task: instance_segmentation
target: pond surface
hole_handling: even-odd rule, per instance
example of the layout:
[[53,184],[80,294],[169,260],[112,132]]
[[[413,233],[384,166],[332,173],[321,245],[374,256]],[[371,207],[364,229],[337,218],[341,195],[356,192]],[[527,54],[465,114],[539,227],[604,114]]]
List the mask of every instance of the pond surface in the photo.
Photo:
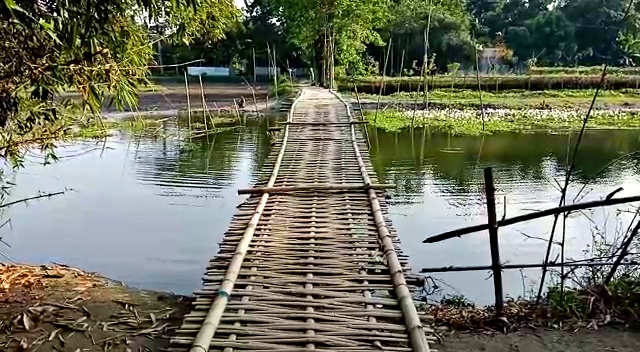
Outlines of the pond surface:
[[[561,196],[556,181],[563,185],[566,171],[567,149],[574,146],[578,134],[527,134],[507,133],[481,137],[457,137],[420,130],[389,133],[370,130],[372,162],[381,182],[398,184],[398,189],[391,191],[391,218],[401,239],[404,252],[409,255],[414,270],[429,267],[491,265],[488,232],[480,232],[434,244],[421,244],[426,237],[467,226],[486,223],[487,215],[483,189],[483,169],[489,166],[493,167],[496,188],[498,220],[506,212],[509,217],[547,208],[557,207]],[[624,130],[588,131],[584,137],[576,162],[577,166],[567,198],[571,204],[581,188],[585,187],[578,200],[599,200],[619,187],[624,188],[616,197],[640,195],[640,158],[636,156],[622,157],[626,154],[640,150],[640,131]],[[627,205],[600,209],[572,215],[566,225],[566,258],[584,258],[584,252],[592,244],[592,234],[598,233],[610,240],[629,225],[630,215],[619,211],[631,208]],[[553,222],[553,216],[501,229],[499,238],[502,261],[511,264],[542,263],[548,243],[524,235],[548,238]],[[440,274],[426,274],[443,281],[435,282],[448,293],[461,293],[477,303],[493,303],[493,284],[488,271],[475,271]],[[506,293],[512,297],[530,295],[532,286],[537,288],[540,273],[539,269],[505,271],[503,277]],[[609,162],[621,158],[611,167],[601,171]],[[556,259],[559,252],[555,246],[550,259]],[[562,233],[560,223],[556,232],[559,240]]]
[[136,137],[120,134],[102,142],[83,142],[58,150],[61,161],[42,167],[42,159],[35,155],[29,156],[25,168],[17,171],[8,199],[19,199],[42,192],[52,192],[69,189],[65,195],[14,206],[3,214],[4,219],[11,219],[11,225],[0,229],[0,236],[13,248],[0,248],[2,252],[15,261],[37,263],[59,262],[97,272],[136,287],[189,294],[198,287],[207,262],[215,253],[237,205],[244,199],[235,192],[252,184],[270,149],[266,128],[247,127],[217,134],[215,138],[194,140],[192,146],[186,141],[173,137],[160,138]]
[[[175,137],[144,137],[119,134],[103,142],[80,142],[59,149],[60,162],[45,166],[37,153],[28,155],[25,167],[6,177],[14,183],[4,201],[9,201],[37,194],[69,189],[64,195],[13,206],[4,211],[1,218],[12,221],[0,229],[0,237],[12,247],[1,245],[0,251],[14,261],[36,263],[60,262],[97,272],[136,287],[189,294],[200,286],[200,279],[208,260],[213,257],[237,205],[244,199],[235,192],[253,183],[270,149],[265,125],[227,131],[192,143]],[[575,143],[576,135],[504,134],[482,137],[453,137],[421,130],[392,133],[370,130],[372,161],[381,182],[397,183],[398,189],[391,192],[391,217],[414,269],[455,265],[488,265],[490,261],[487,233],[478,233],[436,244],[422,244],[422,239],[438,233],[487,221],[482,189],[482,169],[493,165],[498,197],[498,217],[502,217],[505,197],[508,216],[557,205],[559,193],[555,188],[554,178],[562,182],[568,145]],[[586,134],[578,159],[577,172],[569,199],[573,199],[579,185],[586,184],[584,200],[599,199],[620,186],[625,189],[617,196],[640,194],[640,162],[636,157],[624,158],[612,168],[599,172],[603,166],[624,154],[640,150],[640,131],[599,131]],[[553,220],[548,218],[506,228],[500,234],[502,260],[511,263],[540,263],[547,244],[521,235],[546,236]],[[492,282],[485,271],[465,273],[432,274],[446,293],[460,292],[478,303],[491,303],[493,296]],[[573,216],[567,223],[567,256],[578,257],[591,241],[593,225],[585,216]],[[607,223],[602,230],[612,233],[628,224],[628,219],[609,208],[588,213],[597,224]],[[523,279],[519,270],[505,272],[505,290],[511,296],[523,295]],[[538,279],[538,270],[523,271],[525,291]]]

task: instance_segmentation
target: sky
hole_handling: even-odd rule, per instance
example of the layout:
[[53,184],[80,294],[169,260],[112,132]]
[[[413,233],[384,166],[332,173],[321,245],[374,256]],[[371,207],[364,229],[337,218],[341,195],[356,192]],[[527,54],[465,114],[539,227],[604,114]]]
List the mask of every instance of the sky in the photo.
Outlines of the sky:
[[244,7],[244,0],[234,0],[234,2],[236,6],[242,8],[240,7]]

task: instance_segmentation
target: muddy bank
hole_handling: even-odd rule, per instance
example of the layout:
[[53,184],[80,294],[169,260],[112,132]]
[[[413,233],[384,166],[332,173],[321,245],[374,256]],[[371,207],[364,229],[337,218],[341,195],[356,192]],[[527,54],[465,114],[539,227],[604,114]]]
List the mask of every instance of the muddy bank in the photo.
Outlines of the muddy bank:
[[[188,106],[185,82],[157,82],[151,91],[144,91],[139,93],[138,108],[139,112],[186,110]],[[213,110],[224,109],[230,111],[235,111],[234,98],[240,109],[256,110],[251,90],[245,83],[221,83],[203,82],[204,93],[208,109]],[[202,97],[199,82],[195,81],[189,83],[189,102],[192,109],[202,109]],[[267,98],[269,94],[269,85],[259,83],[254,87],[257,104],[260,109],[264,109],[267,103]],[[107,102],[102,108],[103,113],[109,114],[120,113],[115,106]],[[61,95],[61,98],[72,99],[77,101],[81,99],[79,93],[66,93]],[[135,112],[135,109],[125,108],[125,112]],[[275,97],[268,97],[270,102],[275,101]]]
[[94,274],[60,265],[36,266],[0,264],[0,345],[3,351],[110,351],[159,351],[168,346],[168,335],[179,325],[181,317],[188,310],[189,300],[185,297],[162,293],[133,289]]
[[[175,329],[180,325],[182,317],[189,311],[190,299],[183,296],[133,289],[99,276],[62,265],[33,266],[0,264],[0,351],[164,351],[169,345],[169,339]],[[547,328],[531,325],[505,334],[491,329],[481,329],[470,332],[456,332],[444,327],[438,328],[439,343],[432,344],[432,348],[441,351],[493,351],[497,352],[530,351],[640,351],[640,333],[630,329],[625,325],[605,326],[598,328]]]

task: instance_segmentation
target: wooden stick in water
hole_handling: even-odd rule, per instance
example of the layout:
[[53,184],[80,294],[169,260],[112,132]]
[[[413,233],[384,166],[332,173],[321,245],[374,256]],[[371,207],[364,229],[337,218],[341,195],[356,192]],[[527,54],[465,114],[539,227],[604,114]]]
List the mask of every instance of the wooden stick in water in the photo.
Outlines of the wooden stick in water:
[[201,74],[200,76],[199,74],[199,81],[201,92],[202,103],[203,111],[203,120],[205,131],[208,135],[207,119],[206,117],[207,113],[207,109],[205,95],[203,87],[202,78]]
[[238,117],[238,122],[240,122],[242,121],[238,106],[236,100],[237,99],[233,99],[234,107],[236,113],[237,119]]
[[185,79],[186,95],[187,100],[188,116],[188,125],[189,135],[191,136],[192,127],[191,124],[191,114],[190,95],[188,81],[187,71],[185,69],[184,74]]

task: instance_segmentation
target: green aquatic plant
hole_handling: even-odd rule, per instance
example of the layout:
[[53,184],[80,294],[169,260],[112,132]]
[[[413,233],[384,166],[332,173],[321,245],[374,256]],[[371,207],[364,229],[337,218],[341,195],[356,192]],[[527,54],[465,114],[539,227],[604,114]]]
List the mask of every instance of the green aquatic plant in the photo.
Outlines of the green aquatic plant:
[[[489,134],[501,132],[516,132],[539,131],[558,132],[579,129],[585,116],[581,110],[563,109],[536,109],[522,110],[500,109],[485,109],[485,121],[484,126],[478,110],[472,109],[432,109],[427,111],[417,111],[414,127],[430,127],[434,131],[440,131],[458,135],[472,135]],[[640,128],[640,112],[628,110],[602,110],[593,112],[587,127],[593,129],[607,129]],[[384,111],[378,113],[378,117],[375,123],[371,117],[373,113],[365,113],[365,117],[376,127],[389,131],[398,131],[410,127],[413,114],[407,111]]]

